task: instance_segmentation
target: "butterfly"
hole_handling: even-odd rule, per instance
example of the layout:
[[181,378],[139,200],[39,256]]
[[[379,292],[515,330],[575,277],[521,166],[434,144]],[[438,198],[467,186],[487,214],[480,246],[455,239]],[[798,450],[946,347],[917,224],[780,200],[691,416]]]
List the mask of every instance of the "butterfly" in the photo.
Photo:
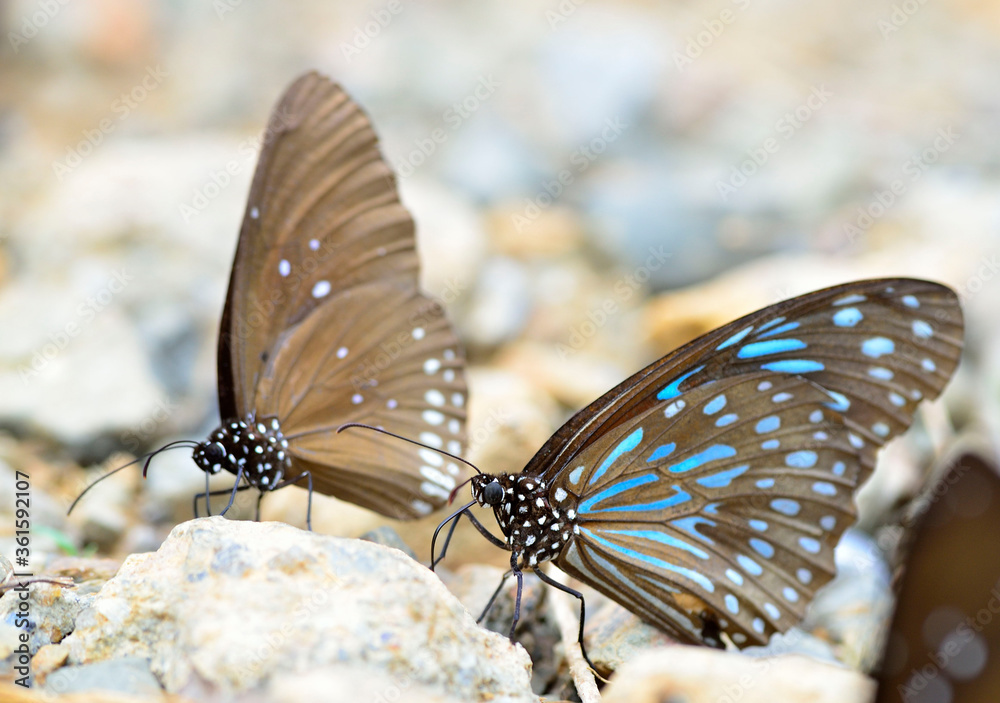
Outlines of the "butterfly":
[[[523,570],[534,570],[540,579],[581,599],[580,647],[585,613],[582,594],[553,580],[537,567],[547,561],[601,592],[681,642],[724,646],[723,636],[738,647],[766,644],[770,636],[799,622],[815,592],[834,576],[833,550],[845,529],[855,521],[854,490],[871,475],[878,448],[910,426],[918,402],[938,396],[957,366],[962,345],[963,319],[957,296],[943,285],[912,279],[880,279],[845,284],[777,303],[709,332],[633,375],[571,418],[542,447],[519,474],[477,474],[470,479],[473,500],[444,521],[439,528],[466,515],[488,540],[511,553],[510,566],[519,583],[511,636],[517,623]],[[492,508],[505,540],[496,538],[467,511],[473,504]]]
[[[263,494],[293,483],[308,485],[310,501],[314,489],[400,520],[421,517],[442,506],[467,470],[428,449],[386,440],[375,433],[335,434],[339,426],[353,421],[386,428],[457,455],[464,449],[466,388],[463,351],[440,305],[418,291],[419,266],[412,218],[400,202],[393,173],[381,155],[370,120],[339,86],[315,73],[307,73],[290,85],[273,111],[266,130],[240,233],[220,328],[217,357],[220,424],[205,441],[172,443],[193,447],[193,460],[206,473],[206,489],[194,501],[221,493],[230,493],[229,509],[237,491],[253,487]],[[224,470],[237,476],[232,490],[208,491],[208,477]]]
[[877,703],[896,701],[953,701],[963,703],[1000,701],[1000,560],[997,556],[997,546],[1000,542],[1000,480],[995,467],[973,450],[960,453],[934,487],[917,503],[923,515],[908,551],[879,681]]

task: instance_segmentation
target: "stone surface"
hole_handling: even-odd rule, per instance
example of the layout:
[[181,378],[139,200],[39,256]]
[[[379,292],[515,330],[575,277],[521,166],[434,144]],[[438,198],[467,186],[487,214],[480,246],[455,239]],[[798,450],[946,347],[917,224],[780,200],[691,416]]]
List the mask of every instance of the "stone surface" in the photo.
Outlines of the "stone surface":
[[149,661],[140,657],[121,657],[116,659],[75,666],[62,667],[47,676],[44,685],[45,690],[56,695],[71,693],[96,691],[107,692],[117,692],[144,696],[159,697],[162,691],[160,684],[150,670]]
[[676,700],[688,703],[715,703],[728,700],[744,703],[772,703],[777,700],[787,703],[835,703],[870,700],[876,687],[871,680],[857,672],[794,655],[756,659],[733,653],[722,652],[700,647],[677,646],[649,650],[632,659],[616,672],[603,694],[603,703],[659,703]]
[[92,607],[78,617],[76,631],[65,640],[71,666],[134,656],[150,660],[150,669],[168,692],[179,692],[198,680],[214,692],[240,692],[267,686],[272,677],[291,672],[307,672],[334,665],[367,666],[373,671],[369,681],[391,686],[405,679],[464,700],[535,701],[529,686],[530,661],[524,651],[479,627],[433,574],[398,551],[367,542],[321,536],[276,523],[237,522],[214,516],[180,524],[156,553],[132,555],[97,595]]

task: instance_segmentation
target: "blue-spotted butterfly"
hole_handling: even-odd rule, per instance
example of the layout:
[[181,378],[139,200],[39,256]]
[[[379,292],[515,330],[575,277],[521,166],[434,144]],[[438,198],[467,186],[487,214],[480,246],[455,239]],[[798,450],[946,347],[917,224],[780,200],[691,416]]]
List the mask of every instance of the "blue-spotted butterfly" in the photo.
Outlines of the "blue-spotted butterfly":
[[[722,634],[738,647],[765,644],[771,635],[799,622],[815,592],[834,576],[833,551],[843,531],[855,521],[854,492],[872,473],[878,448],[908,427],[919,401],[937,397],[955,370],[962,346],[963,320],[956,294],[940,284],[910,279],[882,279],[849,283],[784,301],[746,316],[706,334],[640,371],[573,416],[518,474],[476,475],[471,480],[473,500],[447,520],[467,515],[484,536],[511,553],[511,570],[518,580],[517,618],[522,570],[535,570],[541,580],[581,598],[581,646],[584,604],[580,593],[563,587],[536,568],[546,560],[598,590],[682,642],[723,646]],[[506,539],[496,539],[467,511],[475,503],[492,509]]]
[[218,340],[218,398],[222,423],[203,443],[183,440],[167,446],[191,446],[195,463],[209,476],[226,470],[236,476],[227,510],[237,490],[256,487],[261,494],[294,483],[332,495],[400,520],[421,517],[444,505],[452,489],[469,471],[425,448],[416,449],[374,434],[336,434],[337,427],[349,422],[365,422],[421,439],[427,446],[460,454],[465,443],[465,388],[463,351],[440,305],[419,292],[414,220],[400,202],[393,173],[381,154],[369,119],[338,85],[315,73],[307,73],[289,86],[273,111],[266,130],[239,237]]

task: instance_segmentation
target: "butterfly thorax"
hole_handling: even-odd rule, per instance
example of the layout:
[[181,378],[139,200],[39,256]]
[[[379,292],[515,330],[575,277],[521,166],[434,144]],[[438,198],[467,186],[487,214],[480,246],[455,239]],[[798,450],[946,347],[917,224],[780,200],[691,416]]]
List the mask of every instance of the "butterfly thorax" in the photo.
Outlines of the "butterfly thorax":
[[532,567],[541,562],[555,558],[574,532],[573,511],[564,511],[550,503],[547,483],[532,476],[502,474],[497,476],[479,475],[473,478],[471,483],[473,498],[483,507],[492,507],[509,549],[514,552],[523,566]]
[[230,419],[224,422],[203,442],[196,447],[192,458],[203,471],[213,474],[225,470],[235,475],[241,472],[250,484],[261,490],[267,490],[276,485],[289,470],[291,462],[287,441],[281,431],[277,418],[256,419],[249,417],[243,420]]

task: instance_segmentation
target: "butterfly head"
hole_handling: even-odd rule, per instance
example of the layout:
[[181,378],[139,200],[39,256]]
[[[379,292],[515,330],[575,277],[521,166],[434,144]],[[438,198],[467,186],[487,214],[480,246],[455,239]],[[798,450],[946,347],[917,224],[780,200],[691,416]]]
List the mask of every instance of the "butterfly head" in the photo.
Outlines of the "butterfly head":
[[206,473],[215,474],[223,470],[236,474],[242,473],[250,484],[262,490],[266,490],[278,483],[291,467],[291,460],[288,448],[288,442],[284,437],[276,418],[259,419],[248,418],[244,420],[230,420],[222,423],[206,440],[195,447],[192,456],[196,464]]
[[501,505],[507,492],[505,488],[501,483],[501,479],[510,479],[507,476],[497,477],[484,474],[480,474],[472,478],[471,482],[471,486],[473,497],[481,507],[497,507]]
[[525,566],[532,567],[543,561],[554,558],[575,532],[573,521],[576,511],[564,511],[549,501],[549,488],[546,482],[537,477],[523,474],[493,476],[482,474],[471,478],[472,496],[481,507],[492,507],[501,530],[507,539],[507,546],[516,552]]

